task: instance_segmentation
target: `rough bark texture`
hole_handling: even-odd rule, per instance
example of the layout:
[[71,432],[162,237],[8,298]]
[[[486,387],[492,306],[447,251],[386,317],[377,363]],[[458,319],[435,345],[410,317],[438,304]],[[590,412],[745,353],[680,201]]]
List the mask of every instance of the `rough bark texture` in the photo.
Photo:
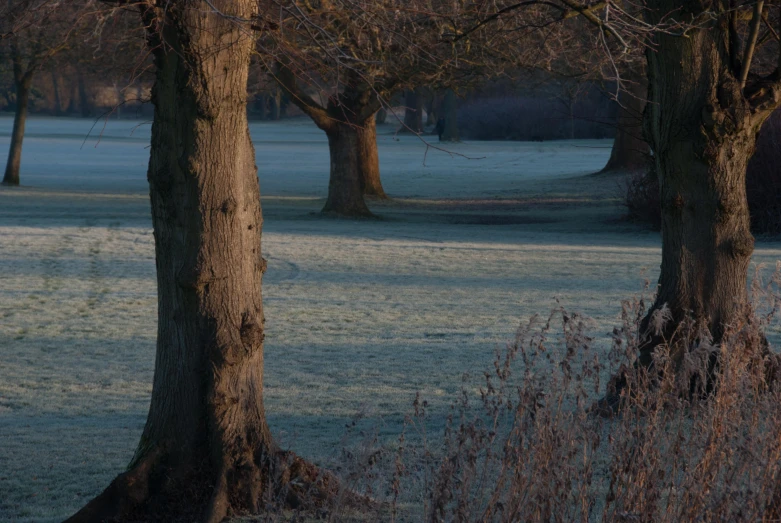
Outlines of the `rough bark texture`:
[[[754,151],[757,133],[765,120],[781,101],[777,71],[769,78],[757,78],[742,92],[731,58],[727,15],[722,14],[708,26],[688,31],[687,38],[661,33],[655,35],[654,50],[647,52],[649,81],[649,106],[646,111],[645,132],[654,152],[654,159],[661,186],[662,218],[662,259],[658,297],[645,323],[646,332],[650,331],[653,311],[667,305],[672,315],[667,332],[689,317],[719,341],[726,325],[739,325],[750,311],[747,302],[747,270],[754,243],[749,227],[749,214],[746,200],[745,179],[747,163]],[[652,24],[681,7],[675,0],[657,0],[647,14]],[[641,354],[641,363],[649,365],[656,338],[650,336]],[[705,8],[690,4],[694,16]],[[675,16],[688,17],[684,9]]]
[[370,197],[378,199],[386,199],[387,196],[382,186],[380,175],[380,169],[377,145],[375,116],[372,116],[364,122],[362,126],[357,129],[358,137],[358,167],[360,172],[363,194]]
[[422,96],[421,89],[415,89],[407,92],[405,100],[405,114],[402,129],[398,132],[410,132],[419,134],[423,132],[423,118],[424,97]]
[[[201,0],[189,0],[170,5],[164,20],[155,20],[147,10],[157,74],[152,96],[155,109],[148,174],[155,242],[158,294],[158,336],[152,399],[144,432],[128,472],[120,475],[104,492],[68,521],[75,522],[114,520],[198,520],[217,522],[229,515],[257,512],[279,494],[278,485],[290,485],[293,476],[312,476],[313,469],[297,459],[288,459],[274,447],[265,416],[263,402],[263,350],[264,328],[261,287],[265,263],[261,255],[262,220],[254,151],[249,134],[246,112],[246,85],[252,40],[239,24],[216,14]],[[222,11],[242,19],[250,18],[257,4],[252,0],[213,1]]]
[[367,216],[371,215],[363,196],[363,180],[359,152],[360,142],[359,131],[357,127],[346,123],[337,123],[325,129],[328,138],[330,157],[330,173],[328,197],[323,209],[324,213],[346,216]]
[[455,94],[452,89],[447,89],[444,96],[443,105],[444,127],[441,140],[443,141],[456,142],[460,141],[457,117],[457,102]]
[[29,72],[16,81],[16,93],[17,101],[16,105],[11,139],[6,167],[2,184],[7,185],[18,186],[20,183],[20,171],[22,150],[28,107],[29,98],[32,82],[32,72]]
[[645,170],[648,166],[650,149],[648,144],[643,138],[642,123],[643,113],[645,109],[648,88],[646,77],[634,79],[625,92],[622,92],[619,99],[620,103],[617,120],[617,132],[609,160],[601,172],[605,173],[612,172],[627,172]]

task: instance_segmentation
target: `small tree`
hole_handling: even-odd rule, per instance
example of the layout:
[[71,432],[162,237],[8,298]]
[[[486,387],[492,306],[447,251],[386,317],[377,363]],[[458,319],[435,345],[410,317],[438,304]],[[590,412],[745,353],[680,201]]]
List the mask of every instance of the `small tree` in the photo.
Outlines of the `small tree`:
[[20,172],[22,149],[30,95],[35,74],[54,56],[66,48],[69,38],[83,26],[87,18],[87,7],[91,2],[68,4],[53,0],[24,0],[8,3],[0,14],[0,59],[11,63],[15,93],[15,113],[8,157],[2,184],[16,186],[20,184]]

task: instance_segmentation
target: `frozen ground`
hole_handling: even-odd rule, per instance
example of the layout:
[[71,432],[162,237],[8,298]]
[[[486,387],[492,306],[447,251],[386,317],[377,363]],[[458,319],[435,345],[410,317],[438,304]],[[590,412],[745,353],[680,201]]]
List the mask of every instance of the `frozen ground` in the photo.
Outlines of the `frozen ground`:
[[[322,205],[327,185],[327,145],[321,132],[306,122],[253,125],[266,218],[263,247],[270,264],[264,287],[267,323],[266,398],[271,427],[283,444],[316,461],[328,463],[337,450],[345,425],[356,412],[364,411],[386,439],[392,439],[417,390],[430,400],[434,417],[442,414],[466,371],[477,375],[491,363],[493,351],[511,338],[519,319],[550,310],[557,302],[594,318],[597,341],[606,347],[607,334],[617,321],[621,300],[641,290],[644,276],[655,279],[660,255],[658,236],[620,221],[615,178],[583,177],[605,164],[610,142],[466,143],[451,147],[472,160],[431,150],[424,161],[425,146],[414,137],[394,137],[390,127],[381,128],[379,141],[383,182],[395,201],[372,206],[383,220],[354,222],[320,218],[314,213]],[[144,423],[152,383],[156,312],[153,248],[145,180],[149,126],[111,121],[96,148],[94,138],[83,142],[91,121],[31,120],[25,145],[21,189],[0,189],[0,397],[0,521],[59,521],[95,495],[128,463]],[[759,242],[755,261],[772,263],[781,258],[780,244]],[[11,120],[0,118],[0,151],[7,149]]]

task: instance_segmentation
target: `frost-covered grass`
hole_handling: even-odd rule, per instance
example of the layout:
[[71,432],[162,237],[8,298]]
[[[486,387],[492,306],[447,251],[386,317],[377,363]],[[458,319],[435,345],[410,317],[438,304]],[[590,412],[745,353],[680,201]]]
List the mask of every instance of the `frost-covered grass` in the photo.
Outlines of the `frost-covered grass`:
[[[621,300],[640,290],[644,278],[656,279],[660,254],[658,236],[620,222],[615,179],[582,176],[600,169],[609,155],[610,142],[466,143],[451,147],[473,160],[430,150],[424,162],[425,145],[413,137],[394,138],[390,126],[380,129],[380,154],[384,185],[395,201],[371,205],[383,220],[345,221],[317,217],[327,186],[327,145],[321,132],[306,122],[253,125],[264,202],[264,252],[270,263],[263,287],[267,321],[266,398],[270,424],[281,443],[318,462],[331,463],[347,422],[360,410],[388,441],[393,440],[417,390],[430,400],[429,417],[443,416],[465,372],[478,376],[492,362],[494,350],[512,338],[519,320],[561,304],[594,318],[596,344],[608,347],[608,333],[618,322]],[[84,120],[32,120],[25,145],[21,189],[0,189],[0,384],[0,521],[59,521],[99,492],[127,464],[143,427],[151,389],[156,328],[154,257],[145,175],[149,129],[143,125],[127,136],[136,123],[110,122],[97,148],[93,139],[80,147],[91,122]],[[781,257],[781,244],[759,243],[754,261],[772,263]],[[7,148],[10,120],[0,118],[0,151]]]

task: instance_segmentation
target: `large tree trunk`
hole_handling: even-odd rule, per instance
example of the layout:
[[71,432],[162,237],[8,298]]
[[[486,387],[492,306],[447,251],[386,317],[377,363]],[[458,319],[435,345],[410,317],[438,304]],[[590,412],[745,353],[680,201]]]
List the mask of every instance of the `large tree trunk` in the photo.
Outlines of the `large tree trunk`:
[[[707,329],[715,342],[719,341],[727,325],[737,326],[747,319],[747,270],[754,243],[749,227],[749,214],[746,198],[745,179],[747,163],[754,151],[756,136],[762,124],[779,103],[778,73],[772,78],[755,82],[743,91],[729,60],[727,16],[723,14],[708,26],[687,31],[687,38],[661,32],[656,35],[653,49],[647,52],[650,89],[645,121],[647,137],[653,149],[656,169],[660,180],[662,209],[662,260],[658,295],[643,327],[648,337],[641,354],[641,363],[650,365],[653,349],[660,339],[652,333],[654,311],[667,305],[673,317],[664,330],[667,335],[685,320],[692,319],[699,328]],[[675,0],[657,0],[649,11],[649,22],[657,23],[662,16],[675,12],[679,5]]]
[[337,122],[325,129],[328,138],[330,157],[330,176],[327,200],[322,212],[344,216],[370,216],[371,214],[364,200],[364,184],[362,166],[360,159],[360,152],[361,137],[358,126],[342,122]]
[[[217,15],[200,0],[174,3],[167,11],[160,44],[154,47],[157,74],[152,96],[155,109],[148,175],[155,242],[158,292],[158,338],[152,399],[146,425],[130,469],[119,476],[108,489],[69,520],[75,522],[134,517],[138,520],[163,520],[170,513],[187,520],[221,521],[226,515],[257,512],[278,493],[274,484],[313,471],[296,459],[285,472],[286,461],[273,444],[265,416],[263,401],[263,355],[264,321],[260,287],[265,264],[261,254],[261,212],[255,158],[246,115],[246,85],[253,40],[239,22]],[[257,5],[254,0],[214,2],[235,19],[250,19]]]
[[457,103],[455,94],[452,89],[447,89],[445,93],[443,102],[444,124],[441,140],[443,141],[456,142],[460,141],[457,117]]
[[29,96],[32,83],[32,73],[28,72],[20,81],[16,82],[16,107],[7,163],[2,184],[7,185],[18,186],[20,183],[20,171],[23,141],[28,110]]
[[420,89],[416,89],[407,91],[405,102],[405,113],[403,126],[400,132],[410,132],[419,134],[423,132],[423,121],[422,116],[424,104],[424,99]]
[[626,92],[622,92],[619,99],[620,103],[617,120],[617,132],[609,160],[601,172],[628,172],[646,169],[648,165],[650,149],[647,142],[642,137],[642,118],[645,107],[648,88],[647,80],[644,76],[642,79],[636,79],[631,83]]
[[363,195],[379,199],[386,199],[387,196],[382,186],[380,175],[380,169],[377,145],[375,116],[371,116],[363,125],[357,129],[358,135],[358,156],[359,168],[362,181]]

